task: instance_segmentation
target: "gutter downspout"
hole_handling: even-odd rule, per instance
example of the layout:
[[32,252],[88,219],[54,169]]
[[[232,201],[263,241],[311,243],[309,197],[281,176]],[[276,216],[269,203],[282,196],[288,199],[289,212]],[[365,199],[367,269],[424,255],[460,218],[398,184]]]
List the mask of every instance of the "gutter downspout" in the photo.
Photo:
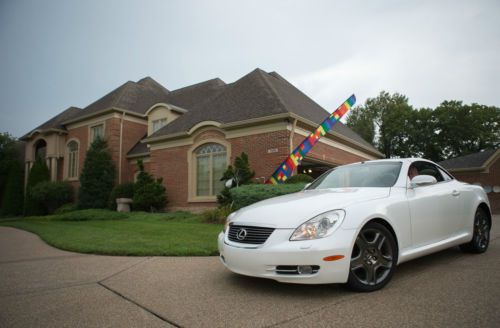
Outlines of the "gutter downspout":
[[118,184],[121,184],[122,178],[122,149],[123,129],[123,123],[125,115],[126,115],[125,112],[122,112],[122,115],[120,123],[120,132],[119,151],[119,156],[118,175]]

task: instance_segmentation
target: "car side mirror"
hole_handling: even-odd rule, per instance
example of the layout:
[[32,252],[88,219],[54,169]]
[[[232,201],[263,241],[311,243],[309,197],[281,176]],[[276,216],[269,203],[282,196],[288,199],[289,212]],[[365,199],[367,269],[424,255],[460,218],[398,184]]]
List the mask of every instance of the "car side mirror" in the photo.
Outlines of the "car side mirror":
[[411,181],[412,188],[413,187],[424,186],[436,184],[437,182],[436,178],[432,176],[428,175],[417,175],[419,176],[415,176]]
[[312,183],[307,183],[302,190],[306,190],[311,184]]

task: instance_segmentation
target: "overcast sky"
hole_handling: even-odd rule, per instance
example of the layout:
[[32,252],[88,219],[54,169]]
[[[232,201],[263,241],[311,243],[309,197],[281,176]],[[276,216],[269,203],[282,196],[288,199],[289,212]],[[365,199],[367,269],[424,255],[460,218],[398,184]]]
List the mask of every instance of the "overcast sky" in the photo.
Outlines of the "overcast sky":
[[0,0],[0,132],[8,132],[18,137],[70,106],[84,107],[128,80],[136,81],[145,76],[151,76],[170,90],[217,77],[231,83],[257,67],[270,71],[276,71],[298,87],[329,111],[354,92],[360,103],[384,90],[406,94],[414,107],[434,107],[444,100],[454,99],[500,107],[500,1],[254,1],[138,1]]

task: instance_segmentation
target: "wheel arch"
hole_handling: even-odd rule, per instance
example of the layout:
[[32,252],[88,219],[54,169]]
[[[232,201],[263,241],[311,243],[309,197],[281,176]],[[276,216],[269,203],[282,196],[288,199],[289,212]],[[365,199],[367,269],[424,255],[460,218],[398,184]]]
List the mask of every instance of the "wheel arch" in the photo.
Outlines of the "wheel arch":
[[491,211],[489,207],[485,202],[481,202],[478,206],[477,208],[479,209],[479,208],[483,209],[486,213],[487,214],[490,228],[491,230],[492,222],[492,216]]
[[399,255],[400,247],[398,238],[396,233],[394,229],[390,223],[385,219],[378,217],[376,217],[371,219],[364,223],[364,224],[360,230],[361,231],[368,223],[372,223],[372,222],[380,224],[387,228],[394,238],[397,249],[398,258],[399,260]]

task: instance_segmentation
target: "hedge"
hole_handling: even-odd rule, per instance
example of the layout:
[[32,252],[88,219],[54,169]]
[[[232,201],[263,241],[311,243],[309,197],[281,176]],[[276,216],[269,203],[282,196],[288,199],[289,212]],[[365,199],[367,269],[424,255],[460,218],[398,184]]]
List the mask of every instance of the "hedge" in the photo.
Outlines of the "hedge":
[[73,192],[72,187],[69,183],[65,182],[57,182],[45,181],[37,184],[31,188],[30,192],[32,199],[36,206],[41,211],[40,214],[51,214],[55,212],[55,210],[59,208],[63,205],[69,203],[73,200]]
[[306,183],[310,183],[315,180],[314,179],[314,178],[306,174],[297,174],[287,179],[285,183],[287,184]]
[[300,191],[305,187],[305,183],[298,183],[294,184],[282,184],[278,185],[258,184],[246,185],[231,189],[230,192],[233,200],[233,204],[232,209],[236,210],[263,200],[267,199]]

